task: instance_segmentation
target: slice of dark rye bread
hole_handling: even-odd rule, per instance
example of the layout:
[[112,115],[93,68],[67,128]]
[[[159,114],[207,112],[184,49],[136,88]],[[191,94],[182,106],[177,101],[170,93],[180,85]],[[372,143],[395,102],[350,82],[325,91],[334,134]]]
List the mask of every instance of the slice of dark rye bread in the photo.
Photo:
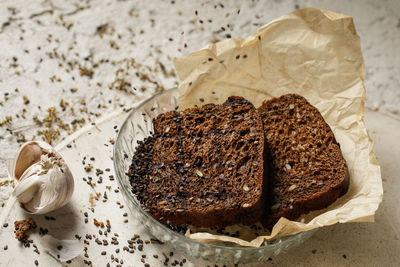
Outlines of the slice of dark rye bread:
[[[204,227],[221,227],[240,223],[251,224],[260,220],[265,209],[266,201],[266,188],[263,162],[264,154],[264,136],[261,119],[257,111],[251,103],[240,97],[229,97],[225,103],[218,105],[210,104],[185,110],[181,112],[173,111],[159,115],[154,121],[154,136],[141,142],[136,150],[143,156],[135,156],[129,172],[134,192],[150,214],[159,221],[172,225],[187,224]],[[148,158],[151,152],[152,158]]]
[[268,198],[267,210],[263,219],[263,224],[270,228],[282,217],[292,220],[307,212],[325,208],[335,201],[340,196],[347,192],[349,181],[348,170],[340,149],[340,145],[336,142],[333,132],[318,110],[303,97],[295,94],[288,94],[280,97],[265,101],[258,109],[262,117],[265,134],[265,141],[267,154],[265,160],[268,164],[268,181],[269,189],[267,194]]

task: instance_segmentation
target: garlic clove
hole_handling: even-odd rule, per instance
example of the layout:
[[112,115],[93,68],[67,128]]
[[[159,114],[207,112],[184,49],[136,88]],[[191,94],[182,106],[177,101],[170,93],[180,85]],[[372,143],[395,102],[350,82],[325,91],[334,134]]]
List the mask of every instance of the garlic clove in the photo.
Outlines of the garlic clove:
[[[68,203],[72,196],[74,185],[72,174],[70,173],[69,169],[64,166],[64,170],[62,172],[60,168],[55,168],[51,170],[46,174],[47,178],[43,180],[43,182],[40,187],[38,196],[32,202],[25,206],[26,209],[37,214],[42,214],[47,213],[53,210],[58,207],[61,207]],[[70,190],[65,190],[69,188]]]
[[35,176],[31,176],[27,179],[24,180],[17,184],[17,185],[14,190],[15,194],[15,195],[20,203],[24,204],[29,202],[33,199],[36,194],[38,190],[39,185],[38,185],[40,177],[36,175]]
[[16,158],[14,169],[14,173],[13,171],[14,178],[18,180],[25,171],[27,169],[33,164],[39,161],[42,153],[42,150],[39,144],[35,141],[31,141],[26,143],[20,148],[17,159]]
[[[54,150],[51,146],[46,143],[39,141],[33,141],[23,145],[15,163],[14,172],[11,165],[9,173],[15,173],[14,177],[19,181],[14,190],[14,194],[27,212],[33,214],[42,214],[50,212],[67,204],[72,196],[74,188],[74,182],[72,174],[67,165],[59,153]],[[37,154],[40,150],[40,156],[37,161]],[[27,162],[31,162],[31,166],[27,166]]]

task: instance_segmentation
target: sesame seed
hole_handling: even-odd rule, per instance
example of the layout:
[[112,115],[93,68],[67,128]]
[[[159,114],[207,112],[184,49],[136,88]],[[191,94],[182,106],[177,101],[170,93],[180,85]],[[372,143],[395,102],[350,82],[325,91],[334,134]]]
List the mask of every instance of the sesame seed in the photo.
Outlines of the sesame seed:
[[292,185],[288,188],[288,191],[293,191],[297,186],[294,184]]

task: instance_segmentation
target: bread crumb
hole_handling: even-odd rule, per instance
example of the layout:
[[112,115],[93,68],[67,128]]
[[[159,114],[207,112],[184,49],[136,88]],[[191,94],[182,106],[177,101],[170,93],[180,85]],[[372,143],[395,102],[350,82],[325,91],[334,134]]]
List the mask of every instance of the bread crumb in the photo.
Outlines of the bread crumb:
[[20,241],[25,241],[28,239],[28,235],[26,235],[26,232],[32,229],[35,229],[37,226],[35,222],[32,218],[28,218],[28,219],[17,221],[14,222],[14,224],[16,232],[15,238],[19,240]]

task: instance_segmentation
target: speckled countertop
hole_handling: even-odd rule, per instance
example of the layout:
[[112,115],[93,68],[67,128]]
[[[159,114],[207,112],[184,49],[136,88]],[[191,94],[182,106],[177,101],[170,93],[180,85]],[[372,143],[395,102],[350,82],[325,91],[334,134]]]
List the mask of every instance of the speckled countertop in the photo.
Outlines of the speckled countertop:
[[[9,1],[3,0],[0,9],[0,176],[0,183],[5,184],[0,187],[0,205],[7,200],[12,188],[7,183],[6,160],[13,154],[24,140],[43,138],[56,144],[76,130],[121,107],[129,108],[132,104],[163,89],[175,86],[178,82],[172,63],[172,58],[186,55],[203,47],[211,42],[231,37],[245,37],[262,25],[297,8],[314,6],[353,16],[361,41],[365,62],[365,84],[367,91],[367,123],[377,147],[376,152],[381,163],[385,189],[391,190],[378,212],[377,224],[352,224],[329,227],[320,231],[302,247],[271,260],[269,264],[284,265],[303,264],[308,266],[343,265],[400,265],[400,259],[396,252],[400,247],[398,231],[386,217],[393,208],[386,200],[399,194],[399,184],[385,184],[399,170],[393,160],[400,157],[394,149],[387,153],[393,145],[400,147],[399,142],[389,130],[383,130],[384,124],[394,131],[399,130],[400,97],[400,2],[395,0],[377,1],[225,1],[59,1]],[[196,265],[206,265],[211,263],[196,262]],[[336,242],[327,241],[328,237]],[[400,223],[398,212],[396,218]]]

